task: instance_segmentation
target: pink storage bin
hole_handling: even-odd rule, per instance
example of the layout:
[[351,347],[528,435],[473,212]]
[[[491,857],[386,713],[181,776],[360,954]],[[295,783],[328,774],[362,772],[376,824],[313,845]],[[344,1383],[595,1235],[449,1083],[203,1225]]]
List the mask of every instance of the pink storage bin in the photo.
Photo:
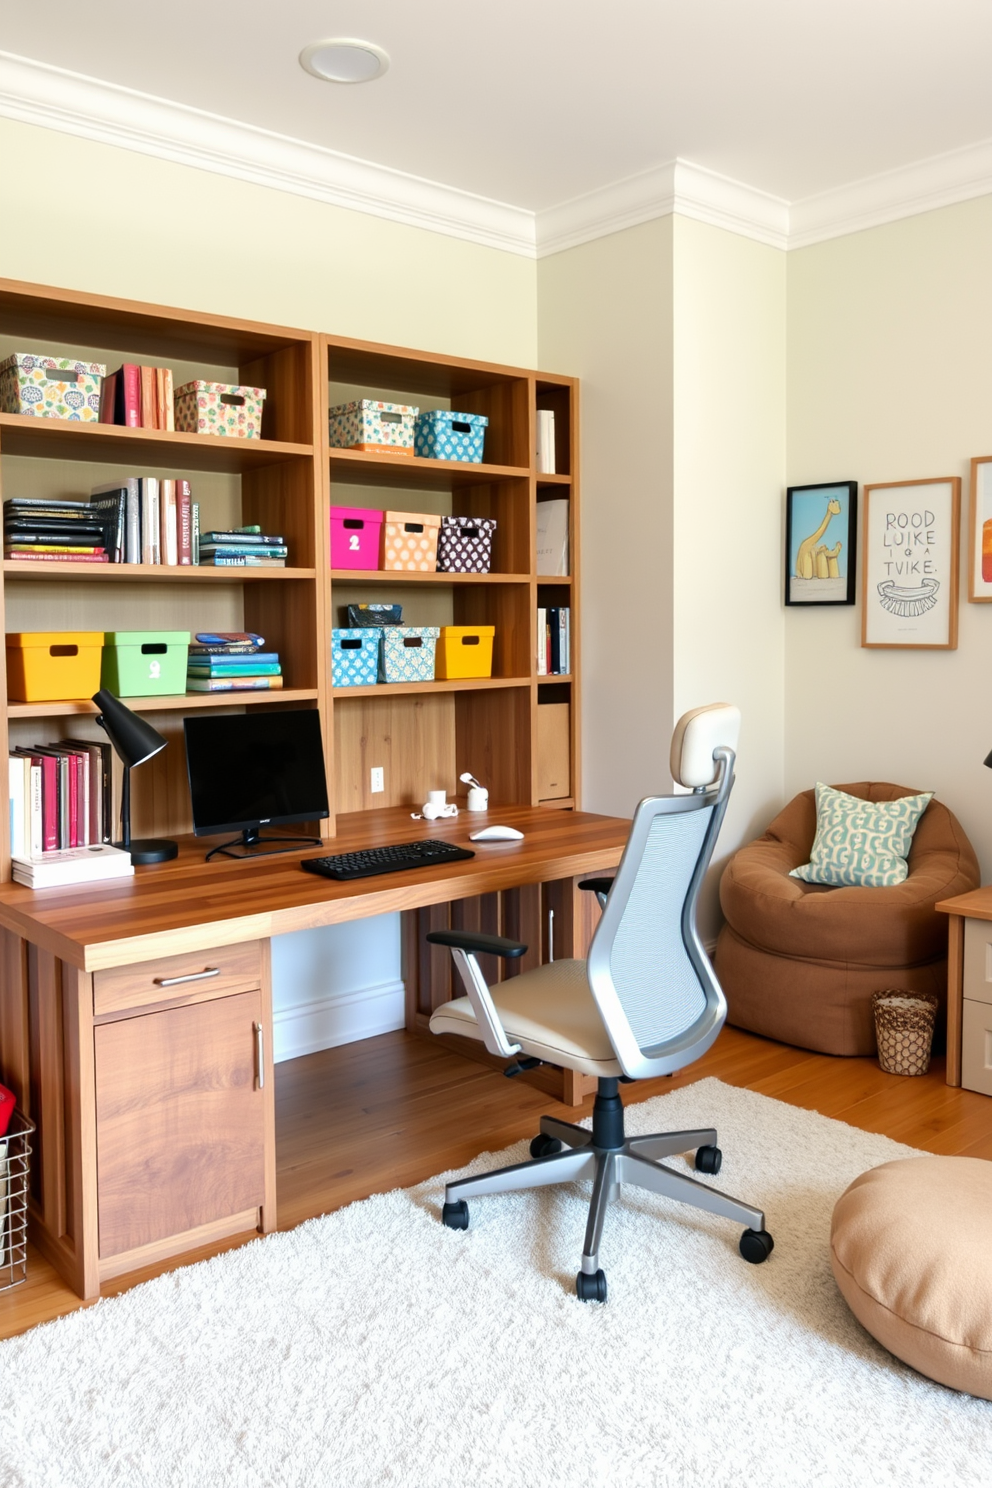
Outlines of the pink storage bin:
[[380,535],[385,513],[380,510],[332,506],[330,512],[331,568],[337,569],[377,570],[380,566]]

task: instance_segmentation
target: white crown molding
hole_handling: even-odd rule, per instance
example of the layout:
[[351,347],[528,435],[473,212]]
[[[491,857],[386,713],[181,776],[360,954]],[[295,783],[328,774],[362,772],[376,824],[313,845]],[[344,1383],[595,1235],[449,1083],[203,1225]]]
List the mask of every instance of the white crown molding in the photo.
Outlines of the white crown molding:
[[123,148],[525,256],[534,255],[534,218],[531,212],[165,100],[0,51],[0,116]]

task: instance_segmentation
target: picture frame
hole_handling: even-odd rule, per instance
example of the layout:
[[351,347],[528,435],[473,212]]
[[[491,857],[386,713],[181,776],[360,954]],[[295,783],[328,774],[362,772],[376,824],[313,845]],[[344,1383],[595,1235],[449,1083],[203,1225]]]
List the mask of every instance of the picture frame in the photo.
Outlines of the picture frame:
[[789,486],[786,493],[785,605],[853,605],[856,601],[857,516],[858,486],[856,480]]
[[992,456],[974,457],[971,461],[968,563],[968,600],[972,603],[992,602]]
[[960,521],[960,477],[948,477],[872,484],[864,486],[862,560],[862,646],[873,648],[957,649]]

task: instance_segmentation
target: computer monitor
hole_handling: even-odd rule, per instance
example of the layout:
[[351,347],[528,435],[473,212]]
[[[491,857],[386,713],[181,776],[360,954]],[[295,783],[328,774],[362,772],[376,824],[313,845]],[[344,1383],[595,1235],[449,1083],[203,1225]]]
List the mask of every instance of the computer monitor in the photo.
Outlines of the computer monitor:
[[237,715],[198,715],[184,718],[186,754],[194,830],[196,836],[239,830],[242,836],[211,850],[208,859],[217,851],[236,858],[290,850],[298,843],[319,843],[320,838],[261,835],[261,827],[287,825],[317,820],[329,814],[319,713],[315,710],[260,711],[252,709]]

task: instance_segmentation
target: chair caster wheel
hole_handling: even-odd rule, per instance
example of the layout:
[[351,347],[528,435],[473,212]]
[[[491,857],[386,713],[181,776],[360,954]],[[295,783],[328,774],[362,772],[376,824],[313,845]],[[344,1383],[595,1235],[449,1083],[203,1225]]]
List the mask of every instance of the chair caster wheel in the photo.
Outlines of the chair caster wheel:
[[607,1298],[607,1283],[605,1274],[601,1268],[593,1275],[581,1272],[576,1276],[576,1293],[579,1300],[605,1302]]
[[705,1145],[698,1149],[695,1156],[695,1167],[697,1171],[714,1176],[720,1172],[722,1164],[722,1152],[720,1148],[714,1145]]
[[558,1153],[563,1150],[563,1144],[559,1139],[540,1133],[531,1140],[530,1147],[530,1154],[532,1158],[537,1159]]
[[466,1230],[469,1226],[469,1212],[467,1203],[463,1201],[457,1201],[452,1203],[444,1203],[442,1211],[442,1221],[445,1226],[454,1230]]
[[773,1236],[765,1230],[756,1231],[749,1228],[744,1231],[739,1243],[740,1253],[745,1260],[753,1264],[762,1264],[770,1255],[774,1246]]

